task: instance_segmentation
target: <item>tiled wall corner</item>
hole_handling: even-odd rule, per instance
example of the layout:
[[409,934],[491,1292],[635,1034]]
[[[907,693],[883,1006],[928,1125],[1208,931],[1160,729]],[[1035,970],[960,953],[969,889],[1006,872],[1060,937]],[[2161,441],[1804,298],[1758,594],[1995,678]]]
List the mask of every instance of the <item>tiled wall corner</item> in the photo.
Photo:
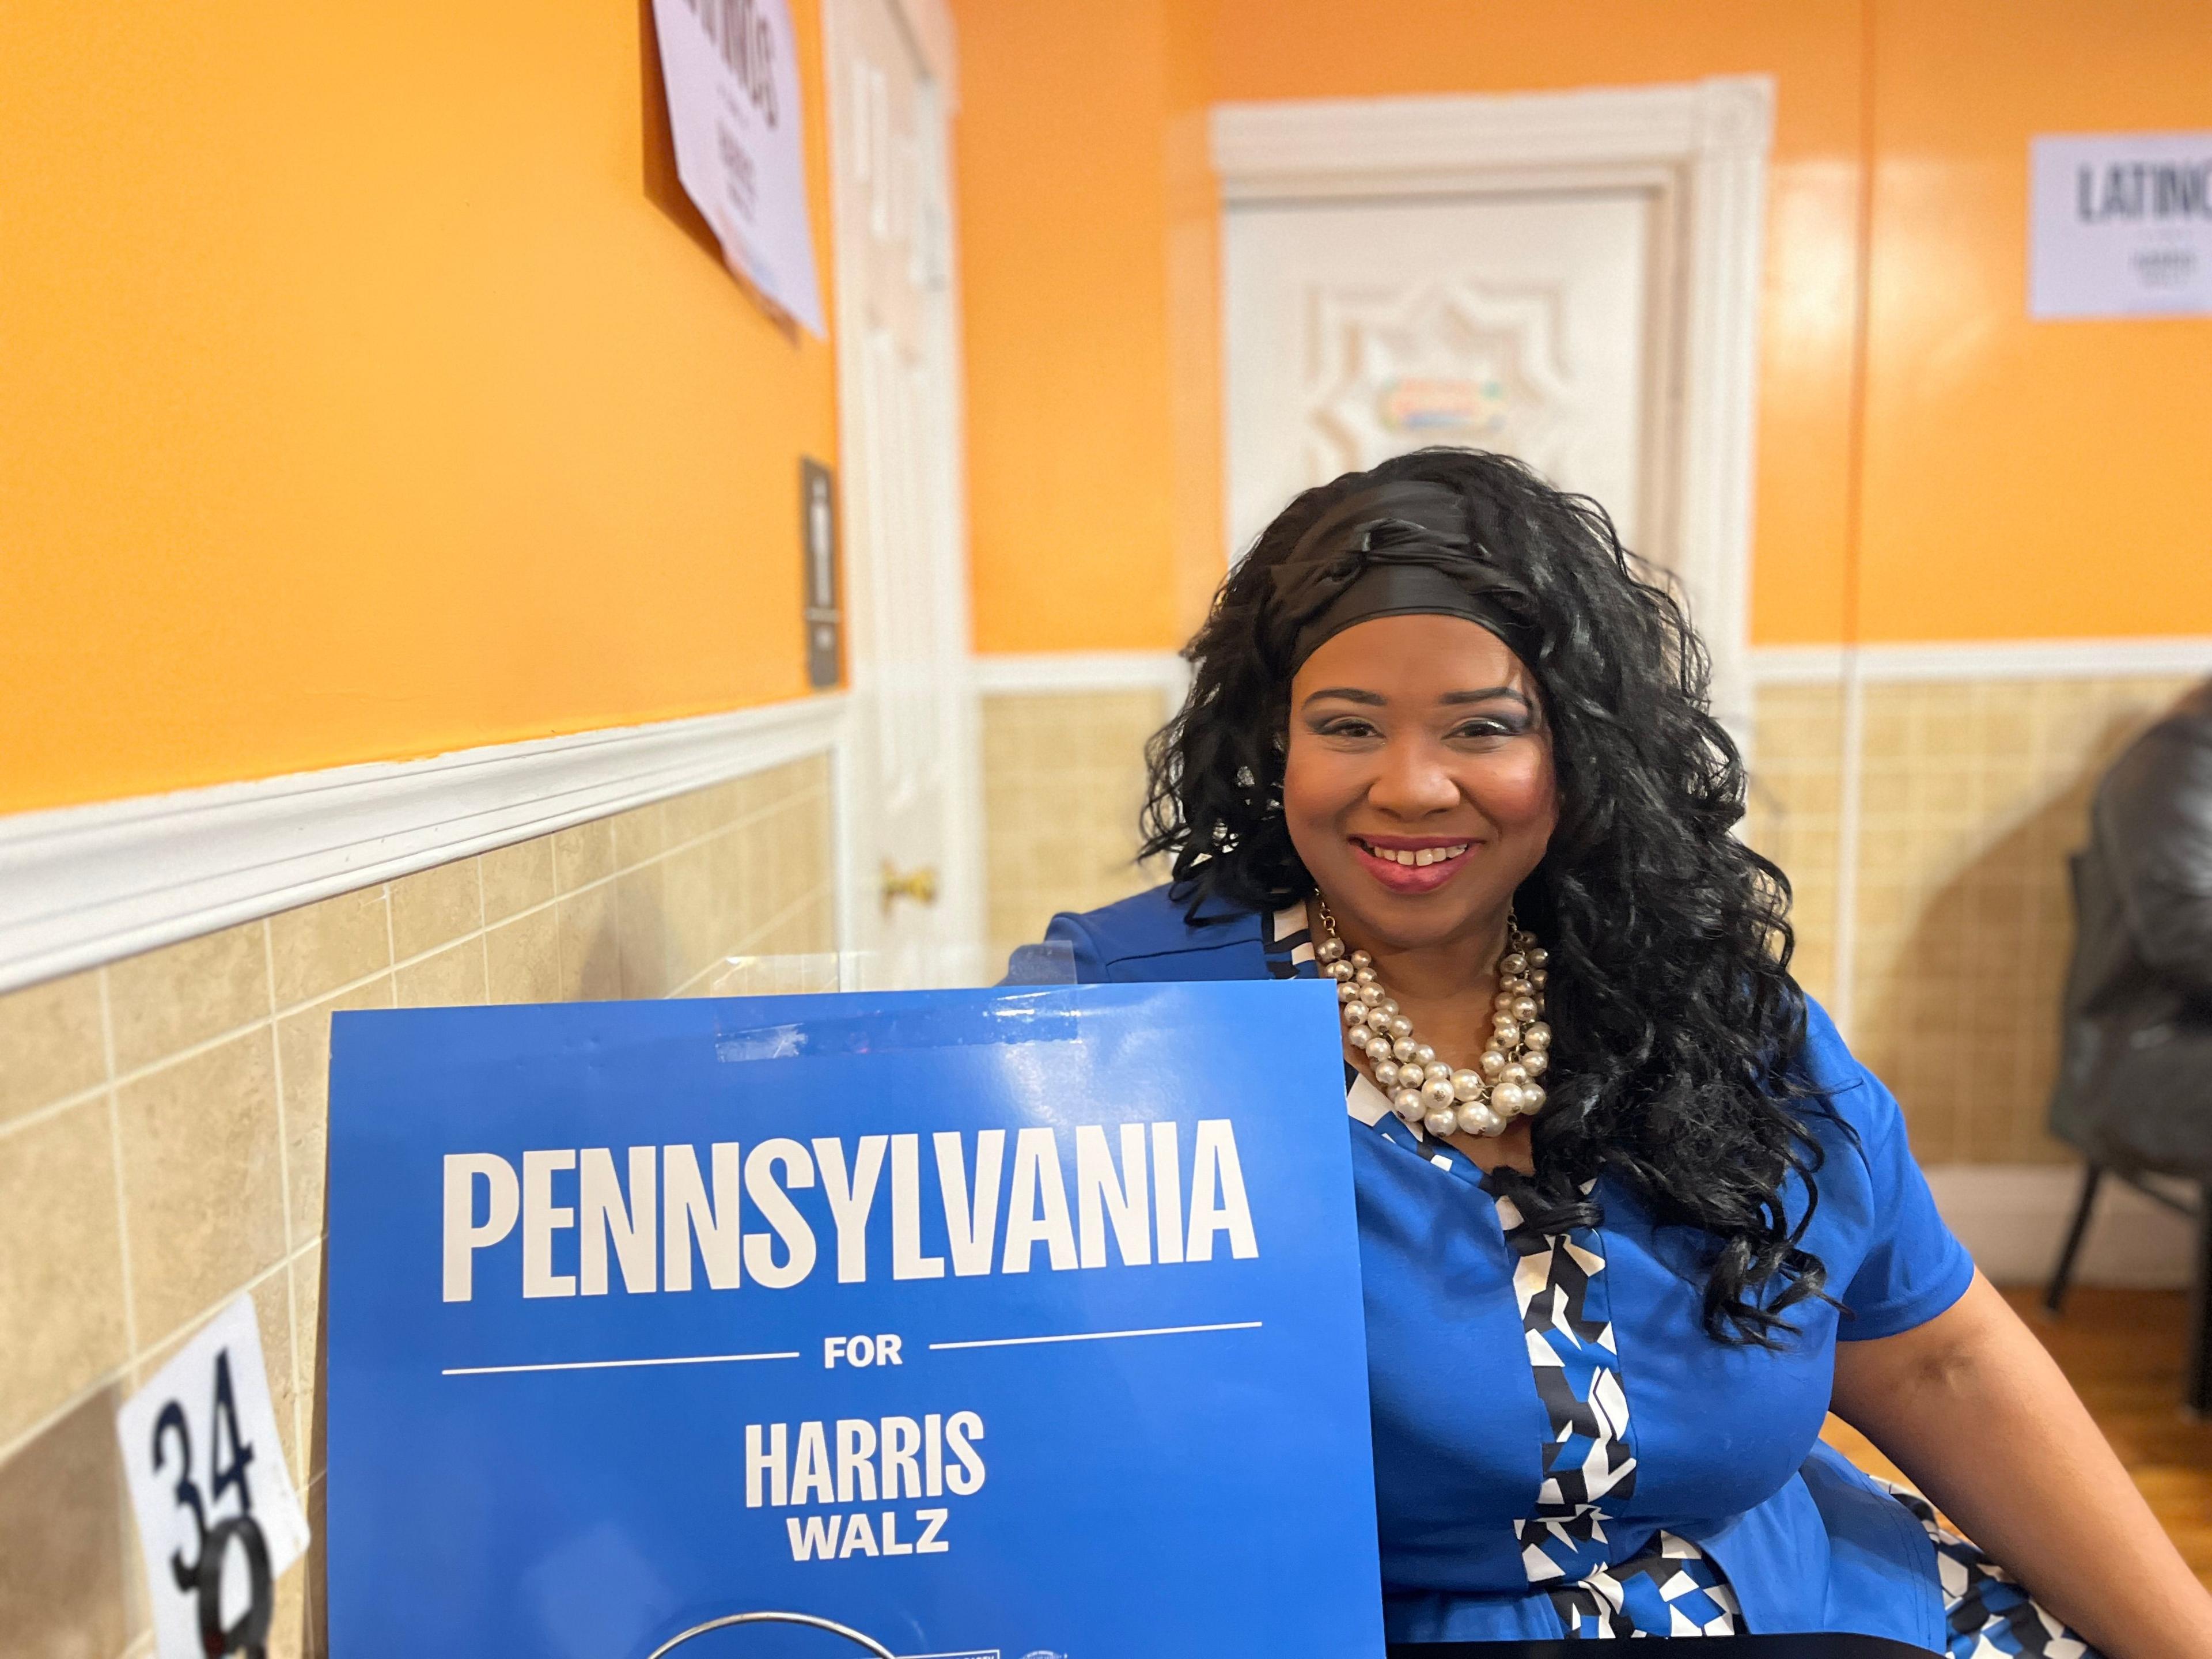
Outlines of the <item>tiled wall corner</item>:
[[1136,817],[1145,791],[1144,744],[1169,714],[1164,696],[1154,690],[994,694],[982,698],[983,763],[989,902],[989,944],[994,963],[1003,963],[1014,946],[1038,939],[1055,911],[1091,909],[1152,886],[1164,877],[1135,864]]
[[1836,1006],[1836,927],[1844,859],[1853,859],[1849,1038],[1856,1052],[1897,1094],[1923,1164],[2063,1162],[2074,1157],[2041,1127],[2058,1054],[2060,999],[2075,935],[2067,860],[2087,839],[2087,803],[2110,760],[2189,687],[2185,678],[2153,678],[1873,682],[1861,688],[1857,830],[1848,849],[1839,839],[1845,765],[1841,685],[1773,685],[1759,692],[1748,841],[1781,865],[1795,885],[1798,978],[1810,994]]
[[1765,687],[1757,697],[1746,842],[1779,866],[1790,882],[1794,951],[1791,970],[1808,994],[1825,1003],[1831,1000],[1838,878],[1838,834],[1842,787],[1844,700],[1840,684]]
[[[254,1297],[287,1462],[319,1532],[323,1455],[319,1306],[329,1015],[341,1008],[705,994],[726,956],[834,950],[830,768],[817,757],[0,997],[0,1327],[9,1350],[0,1367],[0,1649],[12,1659],[112,1659],[151,1652],[142,1572],[114,1439],[115,1407],[216,1312],[243,1291]],[[317,1632],[312,1564],[282,1579],[271,1659],[312,1650]]]
[[1925,1164],[2068,1162],[2075,1157],[2042,1128],[2058,1055],[2061,996],[2074,940],[2068,857],[2087,842],[2088,799],[2111,759],[2187,688],[2187,680],[2166,678],[1873,684],[1865,689],[1852,1037],[1860,1056],[1887,1081],[1906,1111],[1917,1153]]

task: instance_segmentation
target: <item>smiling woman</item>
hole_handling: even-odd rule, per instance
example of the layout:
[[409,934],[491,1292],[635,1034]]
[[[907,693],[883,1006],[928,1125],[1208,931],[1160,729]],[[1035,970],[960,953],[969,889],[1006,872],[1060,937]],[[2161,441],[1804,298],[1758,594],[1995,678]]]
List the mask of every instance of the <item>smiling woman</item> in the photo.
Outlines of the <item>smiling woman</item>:
[[[1176,897],[1194,923],[1224,904],[1271,909],[1321,894],[1401,1006],[1444,1055],[1473,1056],[1492,1032],[1510,912],[1545,943],[1568,1055],[1541,1130],[1521,1122],[1474,1157],[1519,1172],[1515,1200],[1531,1221],[1558,1228],[1590,1216],[1586,1184],[1608,1166],[1634,1178],[1663,1220],[1701,1229],[1717,1246],[1705,1281],[1703,1322],[1714,1335],[1761,1340],[1790,1305],[1821,1291],[1821,1265],[1799,1249],[1773,1202],[1785,1177],[1817,1168],[1821,1149],[1789,1106],[1804,1091],[1787,1062],[1802,1042],[1804,1004],[1788,975],[1787,884],[1729,832],[1741,813],[1743,772],[1729,738],[1705,708],[1705,656],[1672,597],[1638,574],[1596,504],[1562,494],[1512,460],[1473,452],[1431,449],[1304,494],[1279,517],[1228,580],[1193,650],[1190,701],[1155,742],[1147,852],[1173,854]],[[1434,848],[1463,842],[1471,852],[1437,869]]]
[[[1366,619],[1322,641],[1294,677],[1282,796],[1291,842],[1319,890],[1334,900],[1327,925],[1370,947],[1359,985],[1390,984],[1400,1009],[1354,997],[1345,1006],[1381,1016],[1365,1052],[1375,1079],[1405,1115],[1435,1133],[1500,1137],[1508,1159],[1528,1173],[1528,1127],[1510,1120],[1545,1099],[1519,1047],[1519,1003],[1537,984],[1497,983],[1498,1002],[1462,995],[1465,963],[1499,959],[1514,895],[1540,863],[1558,817],[1551,744],[1528,672],[1499,637],[1459,615],[1397,614]],[[1487,1168],[1498,1154],[1470,1141],[1470,1154]],[[1443,1054],[1480,1056],[1474,1069],[1454,1066]]]
[[[1339,634],[1322,644],[1294,678],[1285,788],[1292,837],[1322,885],[1331,886],[1313,860],[1366,875],[1385,895],[1422,896],[1440,891],[1463,871],[1459,862],[1474,848],[1486,848],[1486,885],[1494,888],[1509,866],[1508,895],[1540,860],[1556,816],[1549,738],[1528,671],[1498,637],[1456,617],[1401,614]],[[1406,920],[1435,925],[1439,907],[1409,908]],[[1455,909],[1463,918],[1478,893],[1462,882]]]
[[[1787,883],[1732,834],[1745,806],[1741,761],[1706,705],[1706,658],[1676,602],[1620,546],[1605,513],[1498,455],[1431,449],[1304,493],[1277,517],[1226,580],[1194,641],[1189,699],[1152,745],[1146,851],[1173,859],[1169,886],[1052,927],[1087,980],[1327,976],[1338,983],[1360,1231],[1384,1607],[1394,1641],[1838,1631],[1887,1637],[1962,1656],[1991,1652],[2212,1656],[2212,1609],[2045,1353],[1983,1280],[1937,1214],[1893,1101],[1790,978]],[[1832,1404],[2019,1576],[1943,1528],[1926,1501],[1870,1480],[1817,1438]]]

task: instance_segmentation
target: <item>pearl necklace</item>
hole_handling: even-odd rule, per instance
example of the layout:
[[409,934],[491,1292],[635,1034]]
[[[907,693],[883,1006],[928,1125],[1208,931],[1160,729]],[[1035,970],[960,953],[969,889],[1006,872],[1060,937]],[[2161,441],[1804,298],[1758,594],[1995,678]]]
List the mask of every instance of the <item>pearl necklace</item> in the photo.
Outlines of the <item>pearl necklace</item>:
[[1440,1137],[1461,1131],[1490,1137],[1502,1133],[1516,1115],[1534,1115],[1544,1103],[1546,1091],[1537,1080],[1547,1069],[1551,1030],[1542,1021],[1547,953],[1509,915],[1505,951],[1496,967],[1499,989],[1493,1001],[1493,1032],[1476,1068],[1455,1070],[1416,1038],[1410,1021],[1381,985],[1367,951],[1347,951],[1325,899],[1317,903],[1324,935],[1315,949],[1324,974],[1337,981],[1347,1046],[1364,1059],[1398,1116]]

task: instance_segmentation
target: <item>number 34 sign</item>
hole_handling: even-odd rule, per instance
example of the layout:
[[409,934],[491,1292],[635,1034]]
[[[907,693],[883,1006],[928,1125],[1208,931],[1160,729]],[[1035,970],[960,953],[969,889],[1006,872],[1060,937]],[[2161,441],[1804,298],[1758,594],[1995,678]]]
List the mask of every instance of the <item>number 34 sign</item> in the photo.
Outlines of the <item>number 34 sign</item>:
[[265,1659],[276,1579],[307,1547],[309,1532],[285,1466],[269,1395],[252,1298],[243,1295],[221,1314],[120,1409],[116,1420],[146,1565],[160,1659],[222,1659],[233,1654]]

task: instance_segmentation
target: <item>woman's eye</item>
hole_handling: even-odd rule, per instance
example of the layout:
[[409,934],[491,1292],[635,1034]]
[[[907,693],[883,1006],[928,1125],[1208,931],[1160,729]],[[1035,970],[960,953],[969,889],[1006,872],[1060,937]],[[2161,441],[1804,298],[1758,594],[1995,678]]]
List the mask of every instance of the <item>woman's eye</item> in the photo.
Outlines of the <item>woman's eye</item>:
[[1504,738],[1517,735],[1520,729],[1517,726],[1495,718],[1468,720],[1455,729],[1449,735],[1455,739],[1476,738],[1480,739]]
[[1376,729],[1371,723],[1361,719],[1347,717],[1326,722],[1318,728],[1320,735],[1329,737],[1365,738],[1373,735]]

